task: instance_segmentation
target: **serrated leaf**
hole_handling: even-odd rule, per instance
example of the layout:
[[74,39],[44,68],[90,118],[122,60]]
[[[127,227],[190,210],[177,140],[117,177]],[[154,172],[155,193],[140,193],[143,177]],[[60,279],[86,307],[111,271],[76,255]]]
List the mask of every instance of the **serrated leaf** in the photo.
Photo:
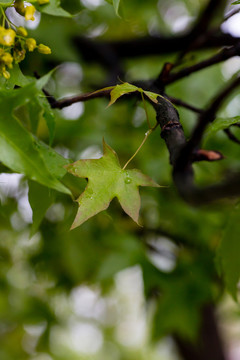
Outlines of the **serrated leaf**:
[[55,199],[55,195],[56,195],[54,191],[33,181],[29,181],[28,183],[29,187],[28,197],[30,205],[32,209],[33,213],[33,221],[31,229],[30,236],[31,237],[36,233],[38,229],[40,224],[42,221],[47,210],[54,201]]
[[117,197],[124,211],[137,223],[138,223],[140,204],[139,186],[149,186],[160,187],[151,178],[143,174],[138,170],[123,170],[120,165],[117,155],[113,149],[103,141],[103,157],[99,159],[95,159],[79,160],[72,164],[65,166],[68,172],[76,176],[89,179],[86,189],[77,200],[79,207],[76,217],[72,226],[72,229],[79,226],[91,217],[102,211],[107,209],[111,201],[115,197]]
[[59,164],[57,161],[58,155],[52,150],[51,150],[35,139],[18,120],[14,115],[14,109],[18,106],[25,104],[39,94],[39,89],[47,81],[47,77],[43,77],[45,78],[34,82],[20,89],[0,92],[0,104],[1,108],[0,119],[0,161],[12,170],[26,175],[30,179],[37,181],[41,184],[64,193],[70,194],[70,192],[59,180],[66,172],[63,166],[69,161],[63,158],[62,159],[61,169],[59,169]]
[[230,293],[235,301],[237,301],[237,285],[240,279],[240,244],[239,237],[240,227],[239,223],[240,211],[240,206],[238,206],[230,216],[229,221],[217,252],[217,259],[219,263],[221,271],[223,275],[227,289]]
[[134,85],[130,84],[126,82],[125,83],[118,85],[116,85],[113,89],[110,94],[111,98],[111,99],[108,105],[109,106],[115,103],[120,97],[124,95],[132,92],[139,91],[139,88]]
[[[156,93],[150,92],[151,91],[146,91],[141,88],[126,82],[122,83],[122,84],[114,86],[113,89],[110,94],[111,98],[111,99],[108,105],[109,106],[113,104],[122,96],[132,92],[137,92],[145,94],[152,102],[157,103],[157,98],[162,96]],[[100,91],[107,89],[111,89],[110,88],[107,88],[99,90]]]
[[208,127],[205,133],[204,140],[206,142],[210,136],[221,130],[223,130],[231,126],[232,125],[237,123],[240,122],[240,116],[235,116],[237,117],[225,118],[216,118]]
[[158,97],[162,97],[161,95],[148,91],[143,91],[144,94],[152,101],[156,103],[158,102],[157,99]]

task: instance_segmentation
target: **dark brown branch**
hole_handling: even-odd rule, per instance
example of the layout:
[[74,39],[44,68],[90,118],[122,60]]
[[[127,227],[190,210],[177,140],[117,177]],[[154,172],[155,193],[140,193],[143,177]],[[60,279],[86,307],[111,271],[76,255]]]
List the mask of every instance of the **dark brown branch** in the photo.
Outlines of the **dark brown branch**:
[[180,99],[178,99],[174,97],[167,95],[166,97],[175,105],[177,105],[185,108],[189,110],[198,114],[200,114],[204,111],[203,110],[196,107],[185,102]]
[[238,144],[240,144],[240,140],[233,134],[232,133],[230,129],[228,128],[229,129],[225,129],[224,131],[230,140]]
[[[161,136],[165,141],[169,151],[170,157],[170,162],[173,166],[173,178],[176,186],[181,196],[188,202],[194,204],[204,204],[221,199],[231,197],[236,197],[240,195],[240,172],[233,177],[227,178],[221,183],[201,188],[197,187],[194,183],[194,174],[192,166],[193,156],[193,151],[187,161],[183,157],[183,150],[187,144],[183,130],[179,120],[179,116],[177,111],[170,102],[159,97],[158,102],[155,106],[158,121],[162,129]],[[182,157],[178,156],[182,153]]]
[[176,73],[172,73],[165,81],[165,85],[169,84],[188,76],[198,71],[202,70],[211,66],[217,64],[230,58],[236,56],[240,56],[240,43],[235,46],[233,46],[229,48],[225,48],[215,55],[208,59],[186,68]]
[[[127,58],[135,58],[143,56],[169,54],[179,52],[189,44],[189,34],[173,37],[166,37],[159,35],[159,37],[152,37],[148,36],[140,38],[130,39],[115,41],[97,41],[80,37],[75,37],[73,40],[75,45],[83,58],[88,61],[96,61],[104,64],[105,57],[102,57],[106,46],[114,52],[118,59]],[[227,46],[233,46],[239,43],[240,39],[224,33],[220,31],[214,33],[210,33],[207,37],[203,38],[197,49],[206,49],[217,48]],[[100,53],[101,55],[100,60],[98,54]]]
[[190,36],[193,40],[205,33],[208,28],[213,17],[216,13],[217,8],[221,7],[221,3],[226,3],[226,1],[224,0],[210,0],[207,5],[206,7],[200,15],[195,25],[191,31],[191,35]]
[[183,152],[182,157],[184,157],[186,162],[191,156],[191,153],[198,147],[201,141],[204,132],[209,123],[211,123],[215,118],[217,112],[222,104],[222,103],[226,98],[236,87],[240,85],[240,77],[237,77],[235,80],[230,83],[219,93],[211,104],[206,111],[205,111],[200,115],[197,126],[196,126],[188,143]]
[[175,335],[174,338],[180,354],[184,360],[226,360],[226,358],[223,346],[221,335],[217,326],[217,322],[214,305],[210,304],[206,304],[203,308],[201,312],[201,325],[196,345],[178,335]]
[[205,8],[197,20],[189,35],[188,45],[181,51],[179,56],[178,57],[176,64],[180,63],[183,58],[186,54],[187,53],[195,48],[198,48],[199,46],[210,34],[208,31],[209,26],[213,17],[216,13],[217,8],[221,7],[221,3],[225,3],[225,0],[210,0]]
[[97,98],[108,97],[110,96],[110,91],[111,93],[112,88],[109,89],[101,90],[78,95],[70,97],[57,100],[51,104],[50,104],[52,108],[62,109],[63,108],[71,105],[78,102],[82,102]]

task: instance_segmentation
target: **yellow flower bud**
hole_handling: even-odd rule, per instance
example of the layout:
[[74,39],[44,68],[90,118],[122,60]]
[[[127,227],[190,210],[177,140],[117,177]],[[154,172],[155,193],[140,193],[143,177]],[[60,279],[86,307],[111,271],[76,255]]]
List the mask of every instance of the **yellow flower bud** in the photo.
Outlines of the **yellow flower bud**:
[[9,79],[10,78],[10,74],[7,70],[3,70],[3,75],[5,79]]
[[8,46],[12,46],[14,43],[16,34],[14,30],[10,29],[5,29],[4,27],[0,26],[0,44]]
[[21,49],[23,50],[14,49],[13,54],[14,61],[17,63],[21,62],[25,57],[26,51],[27,50]]
[[49,0],[37,0],[38,4],[41,5],[49,3]]
[[19,28],[18,26],[17,33],[18,34],[25,37],[28,35],[27,30],[23,27],[20,26]]
[[31,21],[35,20],[34,15],[34,14],[36,10],[34,6],[32,5],[28,6],[25,9],[25,19],[28,20],[33,20]]
[[39,53],[46,54],[51,54],[51,50],[48,46],[41,44],[38,46],[38,49]]
[[15,0],[14,5],[14,6],[16,10],[20,15],[24,15],[25,13],[25,9],[23,0]]
[[34,49],[37,47],[36,40],[33,38],[27,38],[26,41],[26,43],[25,43],[28,50],[29,51],[31,52],[35,50]]
[[1,61],[10,68],[12,68],[13,57],[12,56],[10,53],[4,53],[1,58]]

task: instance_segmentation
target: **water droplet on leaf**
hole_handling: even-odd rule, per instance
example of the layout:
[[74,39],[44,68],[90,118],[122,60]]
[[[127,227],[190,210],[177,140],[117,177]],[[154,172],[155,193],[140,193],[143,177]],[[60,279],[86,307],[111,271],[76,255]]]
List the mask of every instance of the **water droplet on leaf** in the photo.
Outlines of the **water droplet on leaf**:
[[129,177],[126,177],[124,181],[125,181],[126,184],[130,184],[132,181],[133,180]]

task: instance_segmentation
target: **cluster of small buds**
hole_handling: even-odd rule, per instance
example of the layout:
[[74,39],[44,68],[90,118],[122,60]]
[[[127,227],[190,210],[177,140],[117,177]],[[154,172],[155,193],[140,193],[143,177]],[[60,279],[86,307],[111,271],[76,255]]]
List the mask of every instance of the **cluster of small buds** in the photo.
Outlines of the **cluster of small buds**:
[[[36,48],[39,53],[46,54],[50,54],[51,50],[48,46],[41,44],[37,45],[36,39],[28,37],[28,31],[23,27],[17,27],[9,21],[6,14],[2,11],[4,14],[4,22],[2,22],[6,24],[6,27],[0,25],[0,75],[9,80],[10,74],[8,70],[13,67],[13,63],[18,63],[22,61],[25,57],[26,51],[33,52]],[[15,0],[13,4],[16,11],[21,15],[25,17],[25,20],[34,20],[34,14],[36,10],[33,5],[25,5],[24,0]],[[49,3],[49,0],[35,0],[39,5],[43,5]]]
[[[35,20],[34,15],[34,14],[36,10],[34,6],[35,5],[29,5],[25,6],[23,0],[15,0],[14,2],[14,6],[16,10],[20,15],[24,16],[26,20]],[[50,0],[35,0],[39,5],[43,5],[49,3]]]

